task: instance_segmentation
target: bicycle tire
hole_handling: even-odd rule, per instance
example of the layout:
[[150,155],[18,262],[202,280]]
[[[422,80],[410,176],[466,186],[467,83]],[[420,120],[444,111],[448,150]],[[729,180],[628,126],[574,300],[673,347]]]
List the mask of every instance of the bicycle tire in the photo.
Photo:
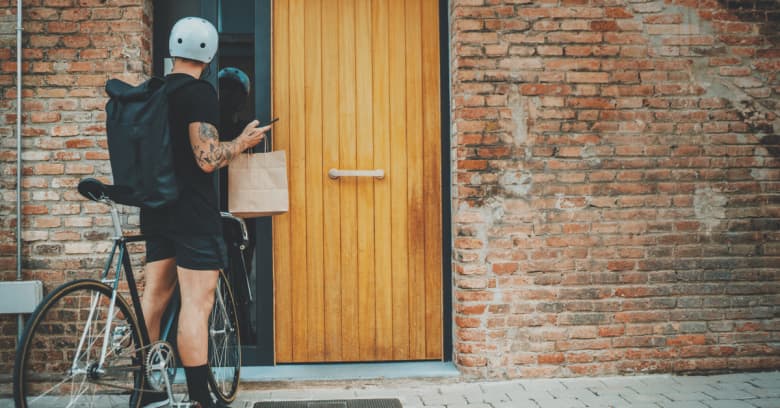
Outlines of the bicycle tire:
[[220,271],[214,303],[209,319],[208,359],[209,367],[209,381],[211,390],[222,403],[230,403],[236,398],[238,389],[241,364],[241,356],[240,335],[236,309],[232,290],[224,273]]
[[143,351],[141,332],[135,316],[126,300],[121,296],[117,295],[113,314],[102,372],[95,369],[104,343],[112,289],[100,281],[85,279],[65,283],[46,296],[30,317],[17,348],[13,373],[13,392],[16,408],[23,408],[41,406],[129,406],[132,388],[143,388],[144,376],[138,376],[137,382],[135,373],[140,373]]

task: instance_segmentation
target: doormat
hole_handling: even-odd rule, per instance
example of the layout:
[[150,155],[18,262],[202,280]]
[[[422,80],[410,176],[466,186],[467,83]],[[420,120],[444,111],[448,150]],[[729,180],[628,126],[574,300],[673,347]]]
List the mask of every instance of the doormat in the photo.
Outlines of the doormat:
[[349,400],[327,400],[305,401],[273,401],[259,402],[254,405],[254,408],[404,408],[398,399],[351,399]]

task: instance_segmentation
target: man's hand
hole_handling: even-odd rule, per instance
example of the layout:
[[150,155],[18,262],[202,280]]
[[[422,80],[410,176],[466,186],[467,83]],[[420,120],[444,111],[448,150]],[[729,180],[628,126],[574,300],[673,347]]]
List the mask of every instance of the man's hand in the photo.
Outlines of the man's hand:
[[240,143],[246,146],[244,149],[253,147],[259,143],[265,138],[267,131],[271,129],[272,125],[268,125],[260,128],[258,128],[259,122],[258,120],[254,120],[249,123],[238,137],[237,139],[240,139]]

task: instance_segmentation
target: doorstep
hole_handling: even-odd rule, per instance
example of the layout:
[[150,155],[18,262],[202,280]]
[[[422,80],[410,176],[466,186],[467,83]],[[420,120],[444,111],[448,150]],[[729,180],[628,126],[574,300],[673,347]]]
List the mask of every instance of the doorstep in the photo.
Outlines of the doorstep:
[[422,378],[448,378],[459,377],[461,374],[452,362],[437,362],[402,362],[368,363],[314,364],[290,364],[271,366],[246,366],[241,368],[241,382],[290,381],[354,380],[381,379]]

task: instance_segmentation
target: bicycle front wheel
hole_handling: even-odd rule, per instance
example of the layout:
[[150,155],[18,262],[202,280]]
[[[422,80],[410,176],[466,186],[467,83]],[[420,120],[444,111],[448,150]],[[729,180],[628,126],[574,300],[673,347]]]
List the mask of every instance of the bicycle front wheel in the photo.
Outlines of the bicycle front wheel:
[[17,349],[13,375],[13,390],[16,407],[60,407],[129,406],[132,389],[143,386],[143,376],[139,376],[139,383],[134,385],[135,373],[139,372],[142,359],[141,335],[137,321],[126,301],[120,295],[112,300],[113,289],[102,283],[94,280],[78,280],[64,284],[49,294],[36,309],[29,320]]
[[220,272],[213,306],[209,321],[208,360],[210,368],[210,381],[211,389],[219,400],[225,403],[230,403],[236,398],[239,381],[241,362],[241,351],[239,338],[239,329],[235,304],[231,288],[223,272]]

